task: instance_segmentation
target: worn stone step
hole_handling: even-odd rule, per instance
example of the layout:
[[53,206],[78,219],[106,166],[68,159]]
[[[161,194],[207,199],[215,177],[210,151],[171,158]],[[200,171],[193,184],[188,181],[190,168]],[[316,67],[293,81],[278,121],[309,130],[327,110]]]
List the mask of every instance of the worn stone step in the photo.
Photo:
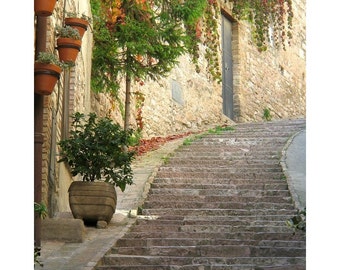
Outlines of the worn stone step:
[[302,234],[296,234],[294,235],[292,229],[288,232],[251,232],[247,231],[241,232],[201,232],[179,231],[165,231],[146,231],[140,232],[134,231],[130,231],[123,237],[128,238],[138,239],[161,238],[181,238],[185,239],[189,238],[196,239],[203,239],[201,238],[210,239],[229,239],[246,241],[250,240],[261,241],[271,241],[275,240],[286,241],[304,241],[306,237]]
[[290,196],[285,197],[279,196],[263,196],[259,197],[249,196],[240,196],[210,195],[194,195],[183,198],[183,196],[175,194],[171,195],[157,194],[150,194],[145,202],[149,203],[165,201],[168,202],[191,202],[193,201],[199,203],[219,202],[223,202],[236,203],[236,202],[243,203],[267,203],[271,202],[280,203],[290,203],[291,205],[292,200]]
[[286,197],[290,196],[290,192],[287,190],[254,190],[244,189],[240,190],[232,189],[221,189],[217,188],[205,189],[201,189],[179,188],[175,189],[167,188],[155,188],[150,190],[150,194],[166,195],[170,195],[193,196],[234,196],[255,197],[278,196]]
[[189,167],[187,166],[164,166],[159,169],[158,174],[163,173],[174,173],[172,172],[178,173],[176,172],[185,173],[191,172],[198,173],[210,173],[210,172],[222,174],[227,173],[232,173],[232,174],[245,172],[248,173],[259,173],[257,172],[266,173],[282,173],[282,168],[279,166],[270,166],[252,167],[244,166],[240,167],[230,166],[210,166],[212,167],[205,166],[201,164],[199,167],[198,165]]
[[241,159],[237,159],[221,160],[221,158],[211,157],[209,159],[205,158],[200,158],[194,157],[190,159],[183,158],[177,157],[172,157],[168,159],[168,161],[162,166],[164,167],[177,166],[202,166],[202,165],[210,167],[211,166],[239,166],[243,167],[246,166],[249,168],[256,168],[260,166],[280,166],[280,165],[279,161],[275,160],[261,160],[255,159],[251,162],[247,160]]
[[191,186],[195,184],[196,186],[200,184],[205,185],[203,184],[211,185],[209,184],[220,185],[228,185],[238,187],[244,185],[262,185],[265,189],[271,189],[269,187],[274,187],[272,189],[280,189],[282,188],[275,188],[280,185],[284,185],[288,186],[287,182],[285,181],[285,177],[281,177],[284,179],[267,179],[263,178],[261,179],[239,178],[216,178],[204,179],[204,181],[198,181],[198,179],[190,177],[175,178],[169,177],[160,177],[156,176],[152,184],[187,184]]
[[292,257],[299,256],[297,257],[305,256],[306,251],[305,248],[291,247],[276,247],[260,246],[262,247],[247,245],[210,245],[188,246],[179,246],[161,246],[139,247],[134,246],[132,247],[116,247],[111,250],[112,254],[127,255],[158,256],[178,256],[189,257],[187,256],[196,257],[206,257],[221,256],[230,258],[254,256],[263,257]]
[[[280,247],[284,247],[288,248],[292,247],[299,248],[306,248],[306,244],[305,241],[292,240],[288,241],[282,240],[264,240],[258,241],[250,239],[249,240],[231,239],[212,239],[200,238],[196,239],[190,238],[154,238],[142,239],[128,238],[124,237],[117,240],[115,247],[139,247],[162,246],[179,246],[177,245],[186,246],[190,246],[213,245],[232,245],[241,246],[248,245],[253,246]],[[115,251],[111,251],[114,253]]]
[[189,215],[185,216],[171,215],[164,215],[160,216],[154,215],[149,215],[145,216],[139,215],[137,217],[136,224],[142,224],[146,223],[155,224],[163,224],[164,222],[167,224],[204,224],[212,224],[245,225],[282,225],[287,223],[285,222],[293,216],[289,215],[269,215],[266,214],[262,215],[253,215],[233,216],[229,215],[225,216],[203,216]]
[[[162,188],[168,188],[181,189],[189,187],[193,189],[210,189],[212,185],[216,188],[226,189],[243,190],[247,189],[256,190],[288,190],[288,183],[274,183],[270,184],[266,182],[258,183],[259,182],[253,183],[255,182],[246,181],[242,182],[241,180],[235,181],[226,181],[221,180],[222,183],[214,183],[211,180],[210,183],[197,183],[197,179],[192,179],[192,181],[187,181],[179,183],[175,182],[171,179],[169,179],[169,182],[165,182],[155,181],[151,184],[151,188],[159,189]],[[223,198],[218,198],[221,199]]]
[[176,156],[179,158],[208,158],[206,159],[217,157],[231,157],[235,159],[239,158],[243,158],[250,157],[255,158],[258,160],[264,160],[279,159],[281,154],[281,153],[279,148],[275,150],[269,151],[263,151],[259,150],[255,151],[256,150],[248,151],[247,149],[241,150],[243,149],[234,149],[234,150],[226,148],[219,148],[214,151],[208,148],[194,150],[196,148],[184,148],[180,150],[176,151]]
[[293,210],[295,209],[292,203],[275,202],[231,202],[227,201],[213,202],[200,202],[189,200],[185,201],[185,197],[183,201],[167,201],[163,200],[151,201],[147,201],[143,204],[143,208],[164,208],[181,209],[183,206],[187,209],[206,209],[204,208],[211,209],[272,209],[270,210],[279,209]]
[[190,232],[197,233],[195,232],[202,233],[206,232],[208,233],[212,231],[216,233],[239,233],[243,232],[264,233],[289,233],[293,231],[285,224],[282,224],[278,226],[258,225],[251,225],[247,224],[243,225],[218,224],[186,224],[182,225],[170,224],[141,224],[132,228],[131,228],[130,232],[157,231],[168,232]]
[[[304,265],[306,261],[304,256],[288,257],[248,257],[228,258],[223,256],[219,257],[190,257],[168,256],[145,256],[131,255],[109,254],[102,259],[102,264],[115,265],[120,265],[123,267],[137,267],[134,269],[141,269],[141,266],[145,267],[149,266],[162,267],[171,267],[169,268],[144,268],[147,269],[176,269],[176,266],[184,267],[195,266],[197,270],[199,266],[208,266],[212,267],[219,266],[227,267],[232,266],[243,267],[241,266],[252,267],[251,269],[255,269],[254,266],[258,269],[265,267],[275,267],[300,265]],[[95,269],[125,269],[123,268],[98,268]]]
[[185,215],[208,216],[230,216],[232,215],[237,216],[241,216],[264,215],[266,214],[271,215],[275,215],[294,216],[297,212],[293,210],[279,209],[224,209],[192,209],[188,208],[174,209],[170,208],[154,209],[148,209],[144,208],[141,213],[144,215]]
[[260,171],[254,172],[240,172],[234,171],[236,172],[221,172],[215,171],[207,172],[203,171],[199,172],[195,171],[187,172],[167,171],[161,170],[157,173],[157,177],[162,178],[195,178],[199,181],[204,179],[219,178],[236,178],[259,179],[282,179],[285,175],[281,172],[264,172]]
[[189,218],[184,218],[183,220],[179,220],[155,219],[151,220],[143,219],[138,219],[135,224],[142,225],[153,226],[162,225],[160,226],[169,225],[175,225],[179,226],[188,225],[216,225],[239,226],[286,226],[286,221],[288,218],[284,219],[272,220],[272,221],[256,219],[255,220],[243,219],[218,218],[212,219],[204,219],[203,217],[199,219]]

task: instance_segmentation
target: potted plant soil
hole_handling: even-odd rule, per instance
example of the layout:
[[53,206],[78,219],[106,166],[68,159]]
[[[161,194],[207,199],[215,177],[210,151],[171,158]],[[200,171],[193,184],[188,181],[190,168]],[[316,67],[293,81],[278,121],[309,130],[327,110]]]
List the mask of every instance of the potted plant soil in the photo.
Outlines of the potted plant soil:
[[73,13],[70,12],[66,13],[65,24],[65,25],[70,26],[78,30],[81,37],[82,38],[92,20],[90,20],[92,19],[84,14],[83,13],[80,17],[77,13]]
[[45,95],[49,95],[52,93],[55,86],[60,77],[60,73],[62,72],[63,64],[59,60],[57,56],[51,53],[47,52],[40,52],[34,64],[34,92],[38,94]]
[[81,38],[78,30],[73,28],[70,26],[64,26],[66,27],[59,28],[57,33],[58,37],[57,42],[57,48],[59,55],[60,62],[61,61],[67,63],[75,63],[77,57],[81,47]]
[[94,113],[90,113],[87,117],[83,114],[78,112],[72,116],[73,120],[69,138],[60,141],[60,158],[57,162],[65,162],[68,166],[72,176],[80,175],[83,181],[73,181],[70,186],[69,191],[69,201],[71,210],[74,218],[82,219],[86,223],[97,223],[97,227],[104,228],[110,221],[115,211],[117,202],[116,187],[124,191],[127,184],[133,184],[133,173],[131,167],[131,163],[134,157],[134,152],[128,149],[132,134],[132,130],[126,131],[107,117],[100,118]]
[[35,15],[44,17],[51,16],[55,6],[56,2],[56,0],[34,0],[34,9]]

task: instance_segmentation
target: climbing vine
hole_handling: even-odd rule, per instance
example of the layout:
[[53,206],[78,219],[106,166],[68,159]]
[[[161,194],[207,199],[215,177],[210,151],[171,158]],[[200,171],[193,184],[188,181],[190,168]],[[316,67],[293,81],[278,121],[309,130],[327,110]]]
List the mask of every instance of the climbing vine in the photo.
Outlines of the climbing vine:
[[237,19],[247,20],[251,25],[253,29],[253,37],[257,47],[262,51],[266,50],[270,41],[272,40],[278,48],[281,44],[284,50],[287,42],[289,46],[292,36],[292,23],[293,17],[292,0],[235,0],[233,3],[233,13]]

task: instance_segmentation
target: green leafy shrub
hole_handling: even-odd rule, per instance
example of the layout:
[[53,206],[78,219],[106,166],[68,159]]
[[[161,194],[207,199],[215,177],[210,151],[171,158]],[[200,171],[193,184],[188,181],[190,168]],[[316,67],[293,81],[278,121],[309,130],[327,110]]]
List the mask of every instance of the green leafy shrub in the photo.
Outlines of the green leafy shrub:
[[124,191],[127,184],[133,184],[133,173],[131,167],[131,163],[134,157],[134,152],[127,149],[133,133],[133,130],[123,130],[119,124],[114,123],[108,117],[98,118],[95,113],[90,113],[88,117],[78,112],[73,115],[73,128],[70,132],[69,138],[60,141],[59,144],[61,150],[60,154],[61,158],[58,162],[66,162],[69,166],[72,176],[81,175],[84,181],[89,181],[102,180],[117,186]]

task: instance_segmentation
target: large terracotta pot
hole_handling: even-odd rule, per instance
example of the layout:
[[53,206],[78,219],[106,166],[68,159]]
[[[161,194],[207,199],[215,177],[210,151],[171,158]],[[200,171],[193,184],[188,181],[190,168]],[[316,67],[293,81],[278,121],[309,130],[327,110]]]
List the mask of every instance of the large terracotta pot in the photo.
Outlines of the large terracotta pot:
[[62,61],[66,63],[70,62],[74,63],[75,62],[81,47],[81,40],[77,40],[69,38],[58,38],[57,41],[57,49],[59,54],[59,58],[61,62]]
[[59,66],[53,64],[49,64],[37,63],[37,61],[34,65],[34,92],[43,95],[49,95],[52,93],[55,86],[60,77],[60,74],[62,70]]
[[84,35],[85,31],[87,31],[87,27],[88,27],[89,23],[88,21],[80,18],[65,18],[65,25],[71,26],[72,27],[78,30],[81,37]]
[[34,7],[35,15],[40,16],[51,16],[55,6],[56,2],[56,0],[34,0]]
[[69,201],[71,210],[74,218],[84,220],[84,222],[93,223],[99,221],[109,223],[116,209],[117,197],[115,187],[111,184],[104,182],[93,182],[75,181],[71,183],[69,190]]

